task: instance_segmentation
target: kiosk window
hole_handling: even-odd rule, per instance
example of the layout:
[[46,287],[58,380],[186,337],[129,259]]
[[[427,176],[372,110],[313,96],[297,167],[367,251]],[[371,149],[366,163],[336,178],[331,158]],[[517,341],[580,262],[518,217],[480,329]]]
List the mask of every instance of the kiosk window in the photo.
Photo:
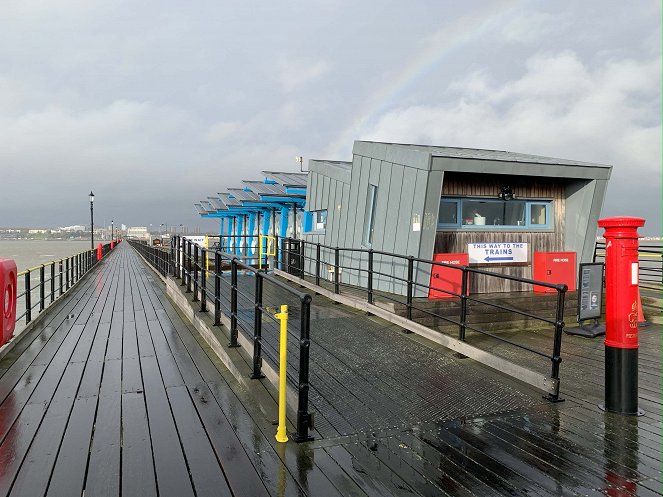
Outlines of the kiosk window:
[[480,230],[479,229],[517,228],[528,229],[550,229],[550,212],[552,201],[536,201],[520,199],[505,201],[496,199],[480,198],[444,198],[440,200],[438,223],[439,228]]
[[366,201],[366,204],[364,222],[363,241],[365,246],[369,247],[372,245],[373,239],[375,219],[375,213],[377,198],[377,186],[369,185]]

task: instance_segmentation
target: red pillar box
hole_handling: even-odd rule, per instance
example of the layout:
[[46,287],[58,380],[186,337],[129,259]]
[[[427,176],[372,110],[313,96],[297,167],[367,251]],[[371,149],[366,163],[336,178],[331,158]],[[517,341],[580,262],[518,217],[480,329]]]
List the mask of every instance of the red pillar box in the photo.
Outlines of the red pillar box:
[[606,325],[605,348],[605,410],[630,415],[641,414],[637,407],[638,393],[638,276],[639,272],[638,255],[638,239],[642,236],[637,233],[637,227],[644,226],[645,220],[641,218],[627,217],[615,217],[598,220],[598,226],[605,228],[606,252]]
[[97,247],[97,259],[98,261],[101,260],[103,254],[103,250],[102,245],[100,242]]
[[[452,292],[456,294],[461,294],[462,288],[462,276],[463,272],[461,270],[437,265],[432,265],[431,272],[430,286],[428,299],[456,297],[453,295],[445,292]],[[434,254],[433,261],[456,266],[469,266],[469,253],[453,253],[451,254],[443,253]],[[469,296],[469,287],[467,293]]]
[[114,240],[111,240],[110,245],[111,251],[114,247]]
[[12,338],[15,327],[16,317],[17,281],[17,270],[15,261],[7,259],[0,259],[0,330],[1,334],[0,339],[0,345],[4,345]]

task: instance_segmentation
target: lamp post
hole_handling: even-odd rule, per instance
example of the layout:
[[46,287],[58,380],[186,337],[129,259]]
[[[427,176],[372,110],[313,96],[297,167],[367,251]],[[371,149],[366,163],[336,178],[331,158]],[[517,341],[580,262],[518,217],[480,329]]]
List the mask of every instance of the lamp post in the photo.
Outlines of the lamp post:
[[111,241],[114,241],[114,222],[115,221],[111,220]]
[[91,227],[91,249],[94,250],[94,234],[93,213],[93,209],[94,195],[92,191],[91,191],[89,195],[90,205]]

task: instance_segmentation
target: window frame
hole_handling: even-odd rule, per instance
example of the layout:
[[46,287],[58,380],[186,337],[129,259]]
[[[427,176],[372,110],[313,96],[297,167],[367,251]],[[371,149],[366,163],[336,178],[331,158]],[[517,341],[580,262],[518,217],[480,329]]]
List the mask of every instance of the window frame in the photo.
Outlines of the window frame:
[[[328,209],[318,209],[320,210],[305,211],[304,217],[304,221],[303,232],[309,234],[323,234],[326,232],[326,228],[328,217]],[[318,214],[324,212],[325,214],[324,228],[318,228],[316,220]]]
[[[554,232],[553,211],[554,199],[546,198],[522,198],[506,201],[507,202],[525,202],[525,223],[523,226],[513,225],[470,225],[462,224],[462,207],[463,201],[475,201],[490,203],[503,203],[503,200],[492,198],[468,196],[462,197],[440,197],[440,204],[445,203],[455,204],[456,208],[456,223],[443,223],[439,222],[439,207],[438,210],[438,218],[437,231],[525,231]],[[543,205],[545,208],[546,224],[544,225],[531,223],[531,211],[533,205]]]
[[368,248],[372,247],[375,224],[376,211],[377,205],[377,200],[378,186],[376,185],[368,184],[366,203],[364,217],[364,223],[362,241],[362,245]]

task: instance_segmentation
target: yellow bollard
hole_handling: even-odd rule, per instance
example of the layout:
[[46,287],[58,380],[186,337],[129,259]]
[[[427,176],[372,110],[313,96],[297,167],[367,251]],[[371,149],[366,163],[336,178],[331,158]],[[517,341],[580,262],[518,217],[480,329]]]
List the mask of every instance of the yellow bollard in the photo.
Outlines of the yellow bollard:
[[281,312],[274,315],[280,322],[280,350],[279,373],[279,403],[278,426],[276,436],[276,440],[282,443],[288,441],[286,430],[286,378],[287,356],[287,335],[288,309],[288,305],[281,305]]

